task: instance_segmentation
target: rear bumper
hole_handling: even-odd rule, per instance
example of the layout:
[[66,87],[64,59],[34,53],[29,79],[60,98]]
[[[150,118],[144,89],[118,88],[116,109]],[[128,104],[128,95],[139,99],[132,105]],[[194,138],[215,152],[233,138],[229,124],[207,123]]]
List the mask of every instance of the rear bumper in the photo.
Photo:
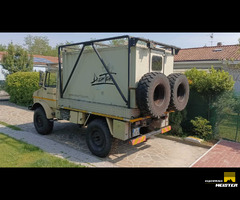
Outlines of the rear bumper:
[[153,131],[149,133],[139,136],[135,138],[131,139],[129,143],[133,145],[135,145],[141,143],[145,141],[150,137],[154,135],[160,134],[160,133],[162,134],[167,132],[171,130],[171,126],[167,126],[165,127],[164,127],[156,131]]

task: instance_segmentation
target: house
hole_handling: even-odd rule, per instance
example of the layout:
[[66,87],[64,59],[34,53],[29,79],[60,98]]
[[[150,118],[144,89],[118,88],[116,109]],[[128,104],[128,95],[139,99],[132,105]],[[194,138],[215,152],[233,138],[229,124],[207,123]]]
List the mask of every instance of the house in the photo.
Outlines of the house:
[[240,64],[238,69],[236,69],[235,66],[240,63],[240,44],[232,45],[224,45],[223,46],[221,42],[217,42],[217,46],[208,46],[195,48],[191,48],[181,49],[178,54],[174,56],[174,73],[184,73],[185,71],[195,67],[198,69],[207,70],[212,66],[216,69],[222,69],[229,72],[229,74],[233,76],[234,81],[236,82],[234,88],[236,92],[240,92]]
[[34,61],[33,71],[45,71],[45,70],[47,66],[47,64],[52,63],[58,63],[58,57],[47,56],[37,55],[33,55],[33,63]]
[[181,72],[179,73],[185,72],[185,71],[194,67],[205,70],[209,69],[212,66],[217,69],[223,67],[225,67],[238,64],[240,63],[240,45],[223,45],[219,42],[217,46],[205,47],[191,48],[181,49],[177,55],[175,55],[174,60],[174,70],[176,73]]
[[[58,57],[47,56],[37,55],[33,55],[33,71],[45,71],[45,70],[47,66],[47,64],[52,63],[58,63]],[[1,65],[1,62],[4,54],[6,54],[6,52],[2,52],[4,51],[0,52],[0,80],[5,80],[4,72],[4,70],[6,74],[6,72]]]

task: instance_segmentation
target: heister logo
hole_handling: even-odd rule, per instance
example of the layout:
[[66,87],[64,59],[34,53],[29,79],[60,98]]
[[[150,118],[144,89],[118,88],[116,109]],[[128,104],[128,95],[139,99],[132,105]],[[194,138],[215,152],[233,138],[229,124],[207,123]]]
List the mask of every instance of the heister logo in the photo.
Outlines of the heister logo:
[[215,184],[215,187],[238,187],[238,183],[236,183],[236,172],[224,172],[224,180],[205,180],[205,184]]
[[224,172],[224,184],[220,183],[222,184],[217,183],[219,184],[215,184],[215,187],[238,187],[238,183],[234,183],[236,182],[236,173],[234,172]]

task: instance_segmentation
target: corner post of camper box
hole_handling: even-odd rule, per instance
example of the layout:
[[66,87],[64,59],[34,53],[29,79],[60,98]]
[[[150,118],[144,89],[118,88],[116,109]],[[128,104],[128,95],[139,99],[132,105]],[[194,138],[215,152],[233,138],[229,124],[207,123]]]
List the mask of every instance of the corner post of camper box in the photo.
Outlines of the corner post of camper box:
[[62,87],[62,82],[61,67],[61,48],[63,47],[59,46],[58,49],[58,55],[59,69],[59,84],[60,94],[60,98],[63,98]]
[[130,71],[131,59],[131,40],[130,36],[126,37],[128,38],[128,108],[130,108],[130,73],[131,69]]

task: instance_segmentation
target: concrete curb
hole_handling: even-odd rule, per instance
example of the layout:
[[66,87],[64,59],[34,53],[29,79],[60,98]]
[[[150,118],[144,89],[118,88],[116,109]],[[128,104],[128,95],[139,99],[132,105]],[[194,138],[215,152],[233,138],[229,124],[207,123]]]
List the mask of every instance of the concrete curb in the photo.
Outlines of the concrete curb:
[[0,90],[0,101],[8,101],[10,98],[9,94],[3,90]]
[[198,142],[195,141],[188,138],[189,139],[177,137],[168,135],[157,135],[156,137],[167,139],[183,143],[183,144],[187,144],[195,146],[197,146],[209,149],[209,147],[210,149],[212,145],[203,144],[198,141]]
[[80,151],[74,149],[44,137],[44,136],[25,131],[19,131],[13,130],[0,124],[0,133],[3,133],[18,140],[20,140],[38,147],[47,152],[56,156],[64,158],[72,162],[74,162],[83,165],[87,167],[115,167],[117,166],[109,162],[100,160],[100,159],[92,155],[89,155]]
[[206,155],[218,144],[220,143],[222,139],[221,139],[214,145],[206,152],[195,161],[188,167],[190,168],[194,166],[194,165]]

